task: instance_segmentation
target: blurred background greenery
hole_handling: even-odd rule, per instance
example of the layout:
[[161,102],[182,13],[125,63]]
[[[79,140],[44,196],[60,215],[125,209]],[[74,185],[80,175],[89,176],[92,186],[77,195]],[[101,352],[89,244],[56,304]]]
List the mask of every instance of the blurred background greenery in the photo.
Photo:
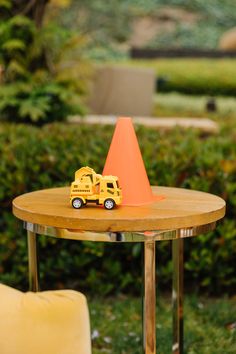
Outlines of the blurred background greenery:
[[[26,290],[28,285],[27,276],[27,257],[26,238],[20,222],[12,216],[11,207],[12,198],[20,194],[41,188],[69,185],[76,169],[87,164],[100,173],[103,167],[113,131],[112,127],[80,125],[70,125],[66,120],[69,115],[87,113],[86,98],[96,65],[106,62],[153,68],[162,81],[158,84],[153,115],[158,117],[209,117],[219,124],[219,133],[209,136],[192,129],[183,132],[179,127],[169,131],[160,131],[137,125],[136,131],[151,184],[191,188],[217,194],[227,201],[227,215],[214,232],[190,239],[185,244],[185,286],[188,293],[200,293],[217,296],[233,296],[236,292],[235,261],[236,255],[236,59],[199,59],[195,58],[175,59],[135,60],[130,58],[130,49],[134,46],[145,48],[198,48],[217,49],[223,34],[236,25],[236,6],[233,1],[173,0],[112,0],[108,2],[101,0],[74,0],[28,1],[0,0],[0,280],[6,284]],[[39,237],[41,288],[61,288],[68,287],[107,296],[123,292],[134,296],[139,295],[142,282],[142,244],[115,245],[109,244],[58,240]],[[214,300],[208,316],[218,318],[215,331],[222,340],[218,348],[207,345],[201,353],[235,353],[235,335],[218,328],[223,315],[223,326],[232,319],[227,300]],[[157,257],[158,286],[164,294],[171,291],[171,246],[169,242],[157,243]],[[97,352],[115,352],[110,343],[97,338],[95,344]],[[203,333],[197,335],[192,337],[187,344],[189,353],[200,353],[192,341],[198,343]],[[190,300],[187,306],[190,313],[191,325],[195,325],[195,314],[196,302]],[[210,96],[215,98],[216,111],[206,112],[206,105]],[[128,353],[129,344],[121,342],[116,353]],[[158,311],[163,311],[163,322],[169,316],[166,301]],[[95,314],[99,311],[96,303],[92,302]],[[129,300],[118,300],[117,313],[121,311],[118,304]],[[235,297],[230,304],[231,308],[235,308]],[[100,321],[96,315],[92,321]],[[131,334],[127,339],[135,341]],[[136,314],[138,306],[134,299]],[[169,336],[168,330],[162,340]],[[131,301],[125,306],[130,309]],[[140,345],[139,340],[133,345]]]

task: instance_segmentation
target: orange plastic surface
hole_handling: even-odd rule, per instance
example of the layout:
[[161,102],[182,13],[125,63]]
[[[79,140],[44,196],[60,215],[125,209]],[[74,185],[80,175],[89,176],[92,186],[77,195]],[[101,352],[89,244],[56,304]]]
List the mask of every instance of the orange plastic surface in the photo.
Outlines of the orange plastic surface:
[[158,197],[153,195],[148,178],[144,164],[131,118],[127,117],[122,117],[118,119],[112,140],[108,154],[103,172],[103,175],[113,175],[118,177],[120,185],[122,189],[123,197],[122,205],[136,206],[153,202],[159,199],[164,199],[163,195]]

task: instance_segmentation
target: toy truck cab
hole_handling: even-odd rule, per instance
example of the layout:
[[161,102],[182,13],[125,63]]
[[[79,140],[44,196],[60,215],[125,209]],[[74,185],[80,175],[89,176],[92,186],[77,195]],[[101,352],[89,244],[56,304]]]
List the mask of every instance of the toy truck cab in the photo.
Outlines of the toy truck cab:
[[88,203],[95,203],[98,205],[103,205],[107,209],[113,209],[117,205],[121,204],[122,200],[122,195],[120,187],[119,189],[118,178],[115,176],[103,176],[95,173],[95,171],[88,167],[84,167],[75,172],[75,181],[71,185],[70,201],[72,206],[76,209],[80,209],[80,208]]

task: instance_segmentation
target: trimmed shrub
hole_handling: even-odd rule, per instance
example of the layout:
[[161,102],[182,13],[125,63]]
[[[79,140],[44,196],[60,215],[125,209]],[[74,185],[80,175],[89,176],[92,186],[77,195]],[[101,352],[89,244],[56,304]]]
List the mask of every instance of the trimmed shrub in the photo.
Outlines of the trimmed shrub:
[[[137,134],[151,184],[192,188],[217,194],[226,199],[228,207],[227,216],[219,225],[216,231],[185,241],[185,283],[187,287],[202,288],[219,292],[232,290],[236,283],[235,273],[236,231],[236,200],[235,196],[236,186],[236,147],[234,143],[235,135],[234,131],[223,131],[221,135],[207,138],[203,138],[196,132],[189,130],[184,133],[178,129],[166,133],[138,126]],[[11,201],[16,195],[39,189],[67,185],[73,180],[75,170],[84,165],[88,165],[101,173],[113,132],[113,127],[77,125],[53,124],[39,128],[22,125],[0,125],[0,132],[0,276],[2,282],[25,289],[27,288],[27,259],[26,236],[19,221],[15,219],[11,212]],[[43,236],[39,238],[40,274],[42,288],[59,288],[68,287],[93,292],[108,293],[120,291],[139,293],[142,280],[142,244],[110,244],[59,240]],[[157,246],[157,268],[160,286],[170,286],[171,270],[170,242],[159,242]]]
[[147,66],[154,69],[157,73],[157,77],[162,78],[157,91],[164,92],[169,92],[174,91],[188,94],[205,95],[223,95],[236,96],[236,59],[172,59],[142,60],[131,61],[136,65]]

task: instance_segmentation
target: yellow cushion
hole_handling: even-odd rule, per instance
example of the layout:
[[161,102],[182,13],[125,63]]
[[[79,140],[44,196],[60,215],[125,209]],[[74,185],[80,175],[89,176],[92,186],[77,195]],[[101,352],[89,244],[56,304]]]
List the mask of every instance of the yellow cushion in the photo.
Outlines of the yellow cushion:
[[32,292],[24,293],[1,284],[0,285],[0,354],[91,354],[90,330],[88,310],[86,299],[84,295],[75,291],[70,290],[48,291],[33,293]]

